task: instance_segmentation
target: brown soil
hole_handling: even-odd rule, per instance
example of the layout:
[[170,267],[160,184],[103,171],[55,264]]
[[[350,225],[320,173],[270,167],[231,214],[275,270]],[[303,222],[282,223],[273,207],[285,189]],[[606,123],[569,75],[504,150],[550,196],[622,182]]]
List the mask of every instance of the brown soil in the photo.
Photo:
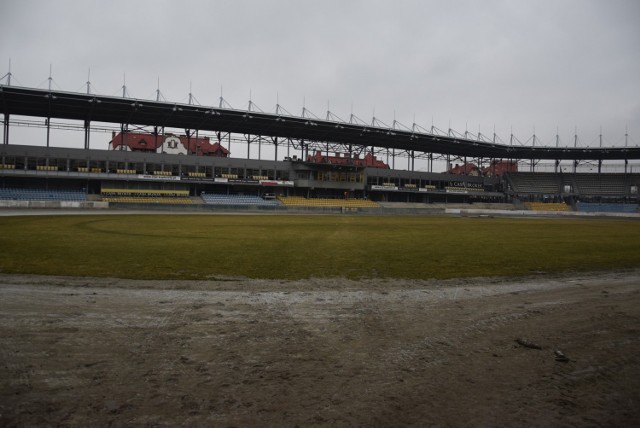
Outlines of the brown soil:
[[[528,278],[519,280],[387,281],[308,280],[295,282],[228,280],[205,282],[162,282],[0,275],[0,425],[5,426],[297,426],[392,426],[404,425],[475,426],[632,426],[640,419],[640,271],[573,276]],[[569,361],[556,357],[559,350]]]

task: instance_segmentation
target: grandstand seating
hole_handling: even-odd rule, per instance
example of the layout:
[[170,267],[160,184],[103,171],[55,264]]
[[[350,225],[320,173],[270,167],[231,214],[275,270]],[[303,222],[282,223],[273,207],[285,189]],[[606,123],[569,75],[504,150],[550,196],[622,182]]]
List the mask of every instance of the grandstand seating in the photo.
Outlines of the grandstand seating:
[[572,177],[576,186],[576,193],[585,196],[624,196],[626,192],[625,180],[624,175],[620,174],[603,175],[597,174],[576,174]]
[[104,188],[100,190],[103,197],[175,197],[189,197],[189,190],[171,190],[149,189],[128,189],[108,188]]
[[518,173],[507,173],[506,176],[511,184],[514,192],[520,194],[544,194],[555,195],[560,194],[560,176],[556,174],[542,173],[516,172]]
[[102,168],[89,168],[85,166],[79,166],[78,168],[78,172],[94,172],[98,173],[102,172]]
[[103,188],[101,191],[102,201],[113,203],[129,203],[152,204],[192,204],[193,200],[189,198],[189,190],[170,190],[148,189],[129,189]]
[[200,195],[202,199],[206,204],[223,205],[278,205],[278,203],[275,199],[266,200],[258,196],[252,195],[230,195],[224,194],[204,193]]
[[77,167],[77,172],[83,172],[88,173],[86,172],[97,173],[101,173],[103,172],[102,168],[98,167],[94,167],[90,168],[86,167]]
[[193,200],[189,198],[179,197],[150,197],[135,196],[131,197],[102,197],[102,201],[106,202],[115,203],[128,203],[151,204],[177,204],[179,205],[192,204]]
[[42,201],[86,201],[86,195],[84,190],[72,189],[58,189],[54,190],[48,189],[26,188],[0,188],[0,200],[19,200]]
[[524,205],[526,209],[534,211],[552,211],[557,212],[572,211],[571,207],[564,203],[556,203],[534,202],[525,202]]
[[484,192],[484,189],[480,188],[469,187],[449,186],[445,186],[445,190],[447,191],[458,192],[465,192],[469,191],[472,192]]
[[577,211],[584,212],[599,212],[622,213],[638,213],[640,210],[639,204],[608,203],[593,203],[577,202],[576,207]]
[[373,201],[364,199],[339,199],[317,198],[306,198],[298,196],[291,196],[287,197],[283,196],[278,196],[278,198],[284,205],[289,206],[321,207],[341,207],[364,208],[378,208],[379,204]]

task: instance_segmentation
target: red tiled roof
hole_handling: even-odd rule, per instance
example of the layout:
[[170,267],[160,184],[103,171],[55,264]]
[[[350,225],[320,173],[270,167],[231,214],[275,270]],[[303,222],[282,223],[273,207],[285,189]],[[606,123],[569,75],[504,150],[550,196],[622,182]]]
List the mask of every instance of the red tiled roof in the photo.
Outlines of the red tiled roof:
[[448,172],[454,174],[470,174],[471,172],[478,171],[479,169],[475,164],[471,163],[465,163],[467,164],[457,165],[449,170]]
[[307,157],[307,162],[320,163],[328,163],[336,165],[353,165],[363,167],[368,167],[388,169],[388,165],[382,161],[376,159],[375,155],[368,153],[361,159],[357,157],[349,157],[348,153],[342,157],[338,154],[335,156],[326,156],[320,151],[316,151],[314,154]]
[[[146,133],[129,132],[127,133],[119,133],[113,136],[111,143],[114,150],[123,144],[133,151],[144,151],[157,152],[169,135],[157,135]],[[192,137],[189,139],[185,136],[178,136],[183,146],[187,149],[188,153],[193,153],[197,151],[197,155],[210,155],[216,153],[221,154],[225,156],[229,154],[228,150],[218,143],[211,144],[209,137],[199,138]]]

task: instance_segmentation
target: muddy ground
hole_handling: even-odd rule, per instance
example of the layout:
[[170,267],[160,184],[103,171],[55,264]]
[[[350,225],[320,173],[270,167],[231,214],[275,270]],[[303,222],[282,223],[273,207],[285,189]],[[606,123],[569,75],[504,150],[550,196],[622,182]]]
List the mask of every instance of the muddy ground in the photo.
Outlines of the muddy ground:
[[163,282],[0,275],[0,426],[425,426],[633,426],[640,420],[640,270],[569,276],[439,281],[382,281],[314,280],[285,282],[224,279],[206,282]]

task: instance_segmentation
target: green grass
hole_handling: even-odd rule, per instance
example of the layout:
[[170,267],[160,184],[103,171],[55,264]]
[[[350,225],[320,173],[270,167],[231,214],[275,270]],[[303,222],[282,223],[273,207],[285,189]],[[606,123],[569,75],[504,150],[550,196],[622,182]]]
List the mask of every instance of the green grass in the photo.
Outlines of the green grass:
[[317,277],[371,278],[375,277],[424,279],[481,276],[501,276],[524,275],[539,271],[550,272],[582,271],[640,267],[640,222],[631,220],[569,219],[448,218],[432,217],[303,216],[97,215],[93,216],[33,216],[0,218],[0,272],[84,276],[102,276],[144,279],[203,279],[228,276],[235,277],[290,279]]

